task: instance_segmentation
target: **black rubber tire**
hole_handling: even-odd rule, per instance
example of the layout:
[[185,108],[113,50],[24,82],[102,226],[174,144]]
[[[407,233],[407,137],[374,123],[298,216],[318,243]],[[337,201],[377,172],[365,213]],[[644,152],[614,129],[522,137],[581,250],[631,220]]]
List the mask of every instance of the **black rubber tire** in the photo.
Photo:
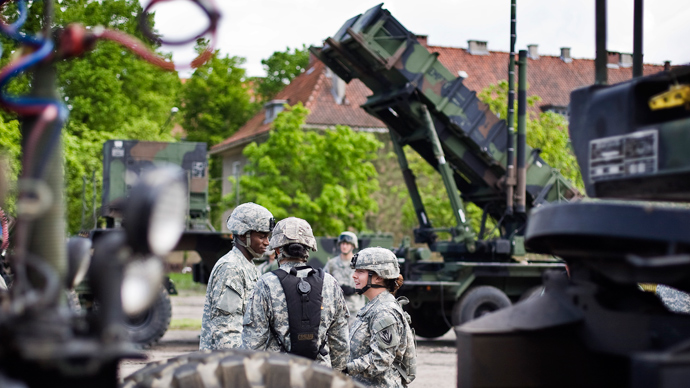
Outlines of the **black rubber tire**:
[[453,308],[453,312],[452,317],[454,326],[458,326],[489,313],[512,305],[511,300],[499,289],[492,286],[477,286],[469,289],[456,303]]
[[542,285],[538,285],[530,288],[523,292],[518,301],[519,302],[536,297],[541,296],[544,290],[544,286]]
[[130,341],[145,347],[152,345],[156,342],[164,335],[168,328],[171,320],[172,312],[170,297],[165,289],[161,288],[158,297],[151,307],[143,313],[135,317],[128,317],[125,322],[125,327],[127,331]]
[[442,336],[448,332],[451,328],[446,322],[442,315],[440,303],[434,303],[428,302],[423,304],[418,308],[413,308],[408,304],[405,309],[410,316],[412,324],[416,335],[425,338],[436,338]]
[[174,387],[179,388],[201,388],[214,387],[251,388],[260,387],[264,388],[301,387],[317,388],[344,387],[364,387],[347,376],[302,357],[279,353],[257,352],[236,349],[194,352],[163,361],[151,363],[123,379],[120,388]]

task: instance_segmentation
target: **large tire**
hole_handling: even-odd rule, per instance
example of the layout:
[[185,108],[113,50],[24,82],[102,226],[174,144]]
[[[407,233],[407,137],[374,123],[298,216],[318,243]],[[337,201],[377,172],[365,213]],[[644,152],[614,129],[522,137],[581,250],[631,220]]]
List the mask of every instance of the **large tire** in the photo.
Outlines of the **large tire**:
[[171,320],[172,312],[170,297],[165,289],[161,288],[158,297],[151,307],[141,314],[134,317],[128,317],[125,322],[125,327],[128,333],[130,341],[145,347],[152,345],[156,342],[164,335],[168,328]]
[[458,326],[489,313],[512,305],[511,301],[502,291],[495,287],[491,286],[478,286],[469,289],[455,305],[453,309],[452,317],[454,326]]
[[216,351],[202,351],[183,355],[169,360],[152,363],[122,380],[120,388],[174,387],[179,388],[206,388],[210,387],[255,388],[307,387],[311,388],[350,387],[364,387],[347,376],[302,357],[286,354],[262,352],[254,352],[246,350],[231,349]]

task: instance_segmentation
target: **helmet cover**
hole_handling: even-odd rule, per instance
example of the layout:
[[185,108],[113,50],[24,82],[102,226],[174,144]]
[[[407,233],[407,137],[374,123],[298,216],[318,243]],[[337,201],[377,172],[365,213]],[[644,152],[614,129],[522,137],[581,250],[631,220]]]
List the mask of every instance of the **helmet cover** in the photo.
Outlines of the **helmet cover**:
[[312,229],[308,222],[302,219],[294,217],[289,217],[278,222],[273,230],[272,236],[270,240],[268,249],[271,250],[282,247],[289,244],[296,243],[303,245],[315,252],[317,251],[316,241],[313,235]]
[[251,231],[270,233],[275,225],[275,220],[273,217],[272,213],[263,206],[250,202],[237,206],[233,211],[227,222],[228,230],[235,235],[243,235]]
[[355,254],[351,261],[350,267],[353,269],[361,269],[373,271],[381,277],[385,279],[398,279],[400,272],[397,256],[389,249],[378,247],[373,247],[371,248],[366,248]]

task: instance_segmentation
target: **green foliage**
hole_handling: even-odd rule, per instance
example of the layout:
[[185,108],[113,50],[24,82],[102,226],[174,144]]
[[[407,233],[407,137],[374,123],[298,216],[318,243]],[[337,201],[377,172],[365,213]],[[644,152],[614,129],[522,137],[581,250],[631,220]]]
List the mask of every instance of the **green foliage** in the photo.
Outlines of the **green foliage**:
[[[241,177],[242,202],[252,201],[267,207],[277,219],[293,216],[305,219],[311,224],[316,235],[336,235],[342,231],[350,228],[361,230],[365,228],[365,218],[369,213],[377,211],[377,205],[371,195],[378,190],[377,173],[371,161],[376,158],[376,152],[382,145],[372,134],[355,132],[346,126],[337,126],[332,130],[318,132],[301,129],[309,112],[300,103],[280,113],[273,123],[269,139],[260,145],[253,143],[245,148],[244,154],[250,162],[245,171],[249,174]],[[231,195],[226,198],[229,204],[235,198]]]
[[21,171],[21,146],[21,135],[19,129],[19,122],[15,120],[4,122],[0,116],[0,169],[4,169],[0,173],[0,178],[6,182],[0,182],[0,186],[7,184],[7,187],[0,187],[0,190],[7,190],[9,198],[1,198],[6,192],[0,191],[0,199],[0,203],[5,202],[3,209],[12,214],[15,210],[16,187],[17,177]]
[[206,142],[210,145],[217,144],[237,131],[258,110],[259,105],[251,101],[250,86],[245,77],[246,70],[242,66],[246,62],[244,58],[227,56],[220,58],[217,50],[211,60],[196,70],[185,83],[181,94],[183,106],[181,110],[182,119],[181,123],[187,133],[187,141]]
[[257,91],[262,101],[267,101],[271,99],[295,78],[306,70],[309,63],[309,52],[307,46],[303,44],[301,49],[296,48],[291,51],[288,46],[285,51],[276,51],[267,59],[262,60],[263,67],[267,74],[265,78],[257,79],[258,83]]

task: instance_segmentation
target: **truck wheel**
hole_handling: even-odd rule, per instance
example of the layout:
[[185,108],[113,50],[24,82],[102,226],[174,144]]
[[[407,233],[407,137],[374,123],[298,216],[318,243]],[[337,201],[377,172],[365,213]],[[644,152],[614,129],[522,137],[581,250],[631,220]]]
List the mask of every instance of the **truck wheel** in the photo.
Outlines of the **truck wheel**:
[[150,346],[161,338],[165,333],[169,326],[172,314],[170,297],[165,289],[161,288],[158,298],[148,310],[134,317],[127,317],[124,325],[128,333],[130,341],[143,346]]
[[453,308],[453,325],[458,326],[492,312],[511,305],[511,301],[502,291],[495,287],[491,286],[477,286],[468,290]]
[[172,387],[183,388],[229,387],[236,388],[275,388],[288,386],[297,388],[302,387],[318,388],[335,387],[364,387],[354,382],[351,378],[322,365],[302,357],[286,354],[262,352],[234,349],[229,350],[203,351],[183,355],[168,360],[151,363],[123,379],[120,388]]
[[410,316],[414,330],[416,335],[426,338],[436,338],[442,336],[451,328],[446,322],[442,315],[440,303],[423,303],[417,308],[408,307],[406,310]]

